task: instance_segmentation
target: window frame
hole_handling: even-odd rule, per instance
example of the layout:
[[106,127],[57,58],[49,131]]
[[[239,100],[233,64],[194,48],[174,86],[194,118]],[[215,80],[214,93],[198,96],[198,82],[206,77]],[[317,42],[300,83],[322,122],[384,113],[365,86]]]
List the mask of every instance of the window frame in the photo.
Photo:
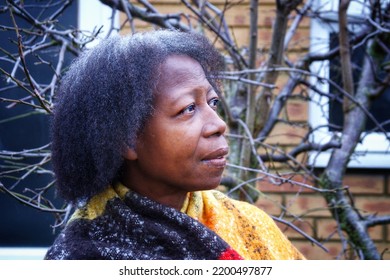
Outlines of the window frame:
[[[385,134],[377,132],[364,132],[362,136],[362,141],[356,147],[354,155],[348,165],[349,168],[390,168],[390,142],[386,137],[390,137],[390,133]],[[337,20],[338,0],[316,0],[314,8],[320,11],[327,11],[326,16],[329,22],[325,24],[316,19],[312,19],[310,31],[311,44],[310,45],[310,52],[318,54],[329,52],[329,39],[331,32],[338,30]],[[317,143],[328,143],[335,134],[340,136],[340,132],[329,131],[328,127],[329,107],[329,98],[313,93],[312,96],[313,100],[309,106],[309,122],[312,127],[322,127],[313,133],[313,140]],[[326,167],[331,155],[331,151],[314,152],[309,155],[309,162],[312,166],[320,168]],[[357,22],[362,19],[362,15],[366,10],[363,1],[352,1],[347,13],[351,19]],[[329,61],[323,62],[316,62],[311,65],[311,71],[321,77],[329,79]],[[318,89],[324,92],[329,92],[329,84],[325,81],[318,82],[318,78],[313,76],[310,81],[316,85]],[[354,28],[358,28],[357,24]]]
[[[98,1],[98,2],[91,4],[91,1],[79,0],[78,3],[78,16],[77,21],[79,30],[88,32],[99,29],[101,26],[101,32],[96,39],[86,45],[89,48],[95,45],[108,34],[109,28],[111,25],[112,9],[106,5]],[[114,28],[118,31],[120,26],[119,23],[119,12],[115,11],[114,20],[113,19]]]

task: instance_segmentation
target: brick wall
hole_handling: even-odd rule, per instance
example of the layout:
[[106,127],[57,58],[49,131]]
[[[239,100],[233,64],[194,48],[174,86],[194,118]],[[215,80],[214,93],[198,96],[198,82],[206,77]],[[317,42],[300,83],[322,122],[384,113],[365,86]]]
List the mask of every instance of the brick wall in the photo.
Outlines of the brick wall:
[[[329,251],[328,253],[319,247],[311,244],[300,234],[284,225],[280,225],[292,242],[310,259],[335,259],[342,250],[341,246],[340,237],[337,231],[336,223],[332,217],[327,207],[325,200],[315,191],[297,187],[287,183],[283,185],[277,186],[266,181],[260,181],[257,188],[261,191],[262,197],[255,203],[261,208],[271,215],[279,216],[281,213],[306,233],[322,243]],[[386,170],[380,171],[363,170],[355,171],[351,170],[344,179],[343,183],[345,187],[348,187],[355,203],[355,207],[359,209],[364,209],[361,214],[384,215],[390,215],[390,176]],[[385,259],[390,259],[390,252],[386,250],[390,248],[390,225],[380,225],[369,230],[370,235]],[[292,178],[292,180],[315,186],[311,180],[298,175]]]
[[[325,201],[317,192],[308,189],[295,187],[288,184],[278,186],[267,181],[259,181],[258,185],[261,195],[256,205],[263,209],[268,213],[275,216],[283,215],[285,219],[290,221],[306,233],[321,242],[330,252],[326,252],[318,246],[312,244],[300,234],[283,224],[279,224],[280,228],[284,231],[293,243],[310,259],[336,259],[342,250],[340,236],[337,232],[336,223],[332,218]],[[349,187],[357,208],[364,209],[363,214],[385,214],[390,215],[390,173],[386,170],[381,171],[363,170],[351,170],[345,178],[344,184]],[[247,46],[249,41],[249,0],[244,0],[240,5],[226,11],[225,17],[239,46]],[[266,58],[266,52],[270,45],[272,23],[275,16],[275,0],[263,0],[259,6],[259,17],[258,22],[259,32],[258,47],[260,51],[259,63]],[[306,128],[293,127],[278,123],[266,143],[273,144],[277,143],[287,149],[293,145],[299,143],[301,138],[306,132]],[[310,43],[309,38],[310,21],[305,20],[291,42],[288,57],[293,60],[302,52],[306,52]],[[390,225],[372,227],[370,234],[385,259],[390,259]],[[308,104],[298,98],[289,102],[284,113],[289,120],[305,123],[308,117]],[[179,11],[191,15],[190,11],[184,7],[180,0],[151,0],[150,2],[162,13],[174,13]],[[315,186],[312,180],[301,175],[297,175],[290,179]],[[147,29],[152,27],[138,20],[134,22],[138,30]],[[282,76],[277,81],[277,86],[282,87],[287,78]],[[210,1],[222,9],[225,0]],[[125,24],[125,29],[129,32],[129,25]],[[121,15],[122,21],[127,17]]]

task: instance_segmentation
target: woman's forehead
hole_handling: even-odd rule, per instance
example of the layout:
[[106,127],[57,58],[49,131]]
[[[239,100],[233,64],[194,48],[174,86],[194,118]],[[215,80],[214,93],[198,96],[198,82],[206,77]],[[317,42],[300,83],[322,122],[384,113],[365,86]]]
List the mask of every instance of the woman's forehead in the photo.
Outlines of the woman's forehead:
[[187,56],[181,55],[170,55],[164,62],[161,66],[157,85],[157,89],[162,90],[170,87],[182,85],[183,86],[190,86],[189,84],[197,83],[201,83],[203,84],[206,77],[203,69],[199,62],[194,59]]

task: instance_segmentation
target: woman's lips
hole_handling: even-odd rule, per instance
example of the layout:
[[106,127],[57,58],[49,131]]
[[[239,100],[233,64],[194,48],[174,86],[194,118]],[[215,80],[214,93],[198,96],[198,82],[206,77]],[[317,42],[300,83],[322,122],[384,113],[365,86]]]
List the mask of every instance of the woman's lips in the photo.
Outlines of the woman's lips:
[[218,168],[224,168],[226,165],[226,154],[227,156],[229,150],[228,147],[221,147],[211,152],[205,156],[202,160],[202,162],[203,162],[210,166]]

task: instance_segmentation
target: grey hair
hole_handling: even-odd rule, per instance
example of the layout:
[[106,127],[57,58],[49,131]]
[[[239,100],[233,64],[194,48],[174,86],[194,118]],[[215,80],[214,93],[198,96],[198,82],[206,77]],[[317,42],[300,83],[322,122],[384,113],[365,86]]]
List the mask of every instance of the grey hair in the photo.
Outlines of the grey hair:
[[140,33],[130,36],[114,36],[102,41],[96,46],[80,55],[71,65],[64,77],[57,93],[51,127],[53,168],[56,176],[58,193],[66,200],[70,202],[85,200],[102,191],[119,178],[122,164],[124,160],[122,156],[126,146],[134,146],[137,138],[153,111],[154,90],[158,81],[158,71],[159,67],[169,55],[177,54],[186,55],[198,61],[203,68],[210,82],[218,93],[218,85],[210,78],[212,74],[222,69],[223,65],[221,56],[205,37],[199,34],[175,31],[160,30],[150,32]]

